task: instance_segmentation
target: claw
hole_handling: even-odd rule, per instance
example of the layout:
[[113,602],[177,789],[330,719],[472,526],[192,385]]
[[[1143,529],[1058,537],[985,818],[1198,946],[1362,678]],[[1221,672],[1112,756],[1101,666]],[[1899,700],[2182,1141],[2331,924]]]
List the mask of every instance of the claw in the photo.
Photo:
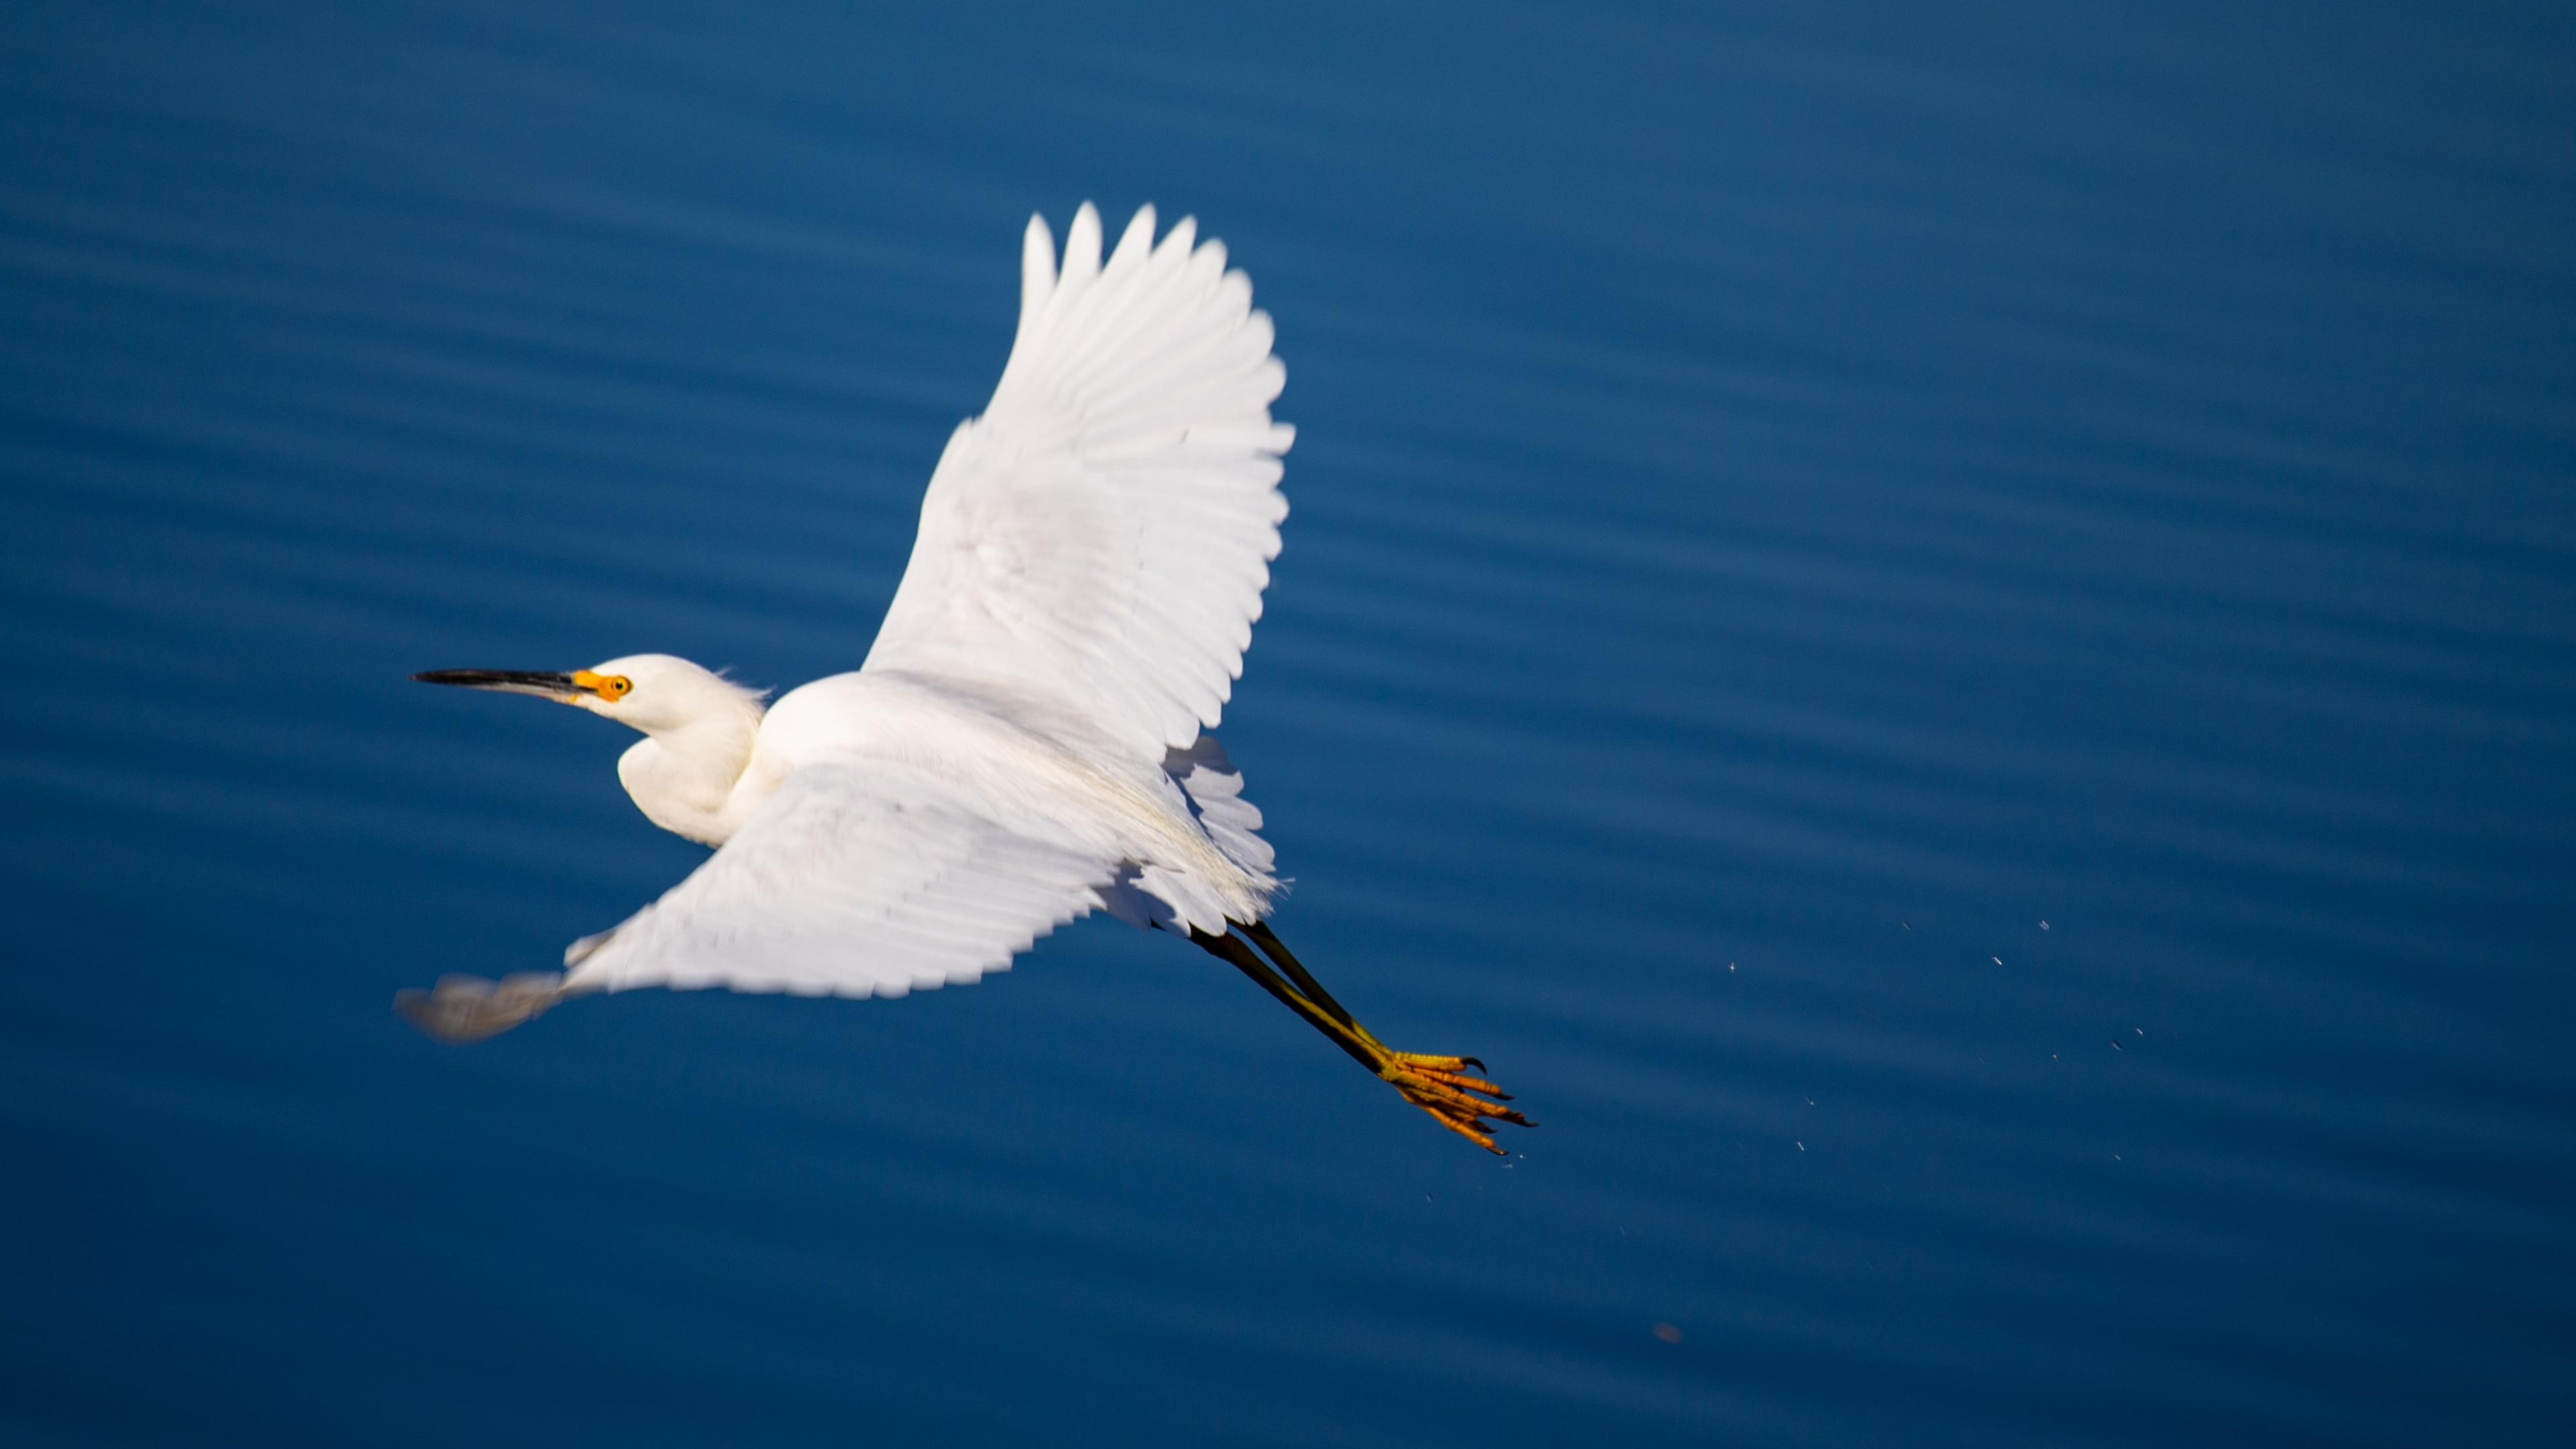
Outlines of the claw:
[[1405,1054],[1389,1054],[1397,1067],[1413,1074],[1461,1087],[1508,1099],[1509,1095],[1501,1092],[1497,1085],[1483,1078],[1469,1075],[1462,1070],[1438,1065],[1425,1065],[1425,1059]]
[[1515,1100],[1511,1095],[1500,1090],[1496,1083],[1458,1073],[1416,1067],[1414,1073],[1454,1088],[1476,1092],[1505,1101]]
[[1393,1058],[1409,1066],[1433,1068],[1443,1070],[1458,1071],[1471,1066],[1480,1073],[1489,1070],[1480,1058],[1469,1056],[1449,1056],[1403,1052],[1389,1052]]
[[1471,1093],[1479,1092],[1508,1100],[1492,1083],[1426,1063],[1458,1058],[1432,1058],[1417,1054],[1387,1052],[1389,1060],[1380,1074],[1408,1100],[1434,1117],[1438,1122],[1492,1152],[1507,1155],[1483,1128],[1487,1120],[1535,1126],[1522,1112]]
[[1467,1138],[1486,1150],[1495,1154],[1508,1156],[1508,1152],[1497,1145],[1490,1135],[1460,1121],[1438,1113],[1433,1113],[1436,1120],[1447,1129]]

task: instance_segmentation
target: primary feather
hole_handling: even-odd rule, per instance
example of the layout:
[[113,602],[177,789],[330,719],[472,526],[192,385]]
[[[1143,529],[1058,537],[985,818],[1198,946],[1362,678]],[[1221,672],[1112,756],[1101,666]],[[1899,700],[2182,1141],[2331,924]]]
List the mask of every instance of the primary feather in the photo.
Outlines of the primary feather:
[[1043,220],[1028,229],[1021,320],[1012,355],[986,413],[954,432],[928,488],[910,565],[864,666],[1042,698],[1094,724],[1111,743],[1150,764],[1218,724],[1259,611],[1287,506],[1277,487],[1293,432],[1268,414],[1284,383],[1268,317],[1250,307],[1250,283],[1184,220],[1155,246],[1153,208],[1141,209],[1104,267],[1097,214],[1086,204],[1075,220],[1060,273]]

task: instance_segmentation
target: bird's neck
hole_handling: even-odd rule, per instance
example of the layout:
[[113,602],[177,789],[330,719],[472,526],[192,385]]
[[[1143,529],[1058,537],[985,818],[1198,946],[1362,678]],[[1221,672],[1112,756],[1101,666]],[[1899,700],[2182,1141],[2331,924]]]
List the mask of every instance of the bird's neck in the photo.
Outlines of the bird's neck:
[[762,713],[755,706],[739,714],[708,717],[677,729],[659,731],[629,749],[619,760],[619,778],[641,811],[656,824],[679,835],[712,846],[722,846],[750,811],[737,796],[758,737]]

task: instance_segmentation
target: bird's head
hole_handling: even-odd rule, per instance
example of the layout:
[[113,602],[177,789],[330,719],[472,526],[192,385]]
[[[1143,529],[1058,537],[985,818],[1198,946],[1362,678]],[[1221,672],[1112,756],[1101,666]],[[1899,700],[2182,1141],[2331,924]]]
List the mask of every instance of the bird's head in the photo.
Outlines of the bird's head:
[[538,696],[578,707],[654,736],[712,721],[758,720],[764,695],[685,659],[655,653],[620,657],[570,673],[477,669],[427,671],[411,677],[420,682]]

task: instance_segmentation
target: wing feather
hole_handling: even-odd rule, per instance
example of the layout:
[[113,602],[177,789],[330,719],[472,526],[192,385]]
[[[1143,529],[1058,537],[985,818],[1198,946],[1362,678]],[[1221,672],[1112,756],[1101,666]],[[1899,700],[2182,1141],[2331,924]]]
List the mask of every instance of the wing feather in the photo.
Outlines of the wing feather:
[[1103,263],[1098,212],[1085,204],[1069,229],[1060,266],[1044,220],[1033,218],[1024,244],[1022,313],[1013,352],[986,412],[954,433],[928,488],[912,560],[864,668],[900,671],[1044,701],[1079,718],[1140,762],[1156,762],[1218,723],[1259,615],[1286,508],[1277,486],[1294,433],[1268,414],[1285,381],[1269,317],[1251,308],[1251,285],[1186,218],[1156,243],[1153,208],[1141,209]]
[[[1044,220],[1033,217],[1023,242],[1023,297],[1014,349],[985,413],[954,431],[926,490],[914,553],[864,669],[905,673],[1019,702],[1166,773],[1220,852],[1265,881],[1273,859],[1240,779],[1212,737],[1260,613],[1287,506],[1277,487],[1295,431],[1269,415],[1285,381],[1270,318],[1253,308],[1250,282],[1185,217],[1157,242],[1153,208],[1139,210],[1104,261],[1100,217],[1087,203],[1069,227],[1060,260]],[[1099,842],[1047,837],[1045,824],[1002,815],[991,795],[885,760],[836,755],[803,763],[719,852],[650,907],[566,951],[568,990],[726,986],[749,991],[888,996],[980,979],[1062,923],[1101,905],[1136,923],[1224,920],[1227,907],[1204,882],[1162,866],[1101,857]]]
[[1063,923],[1095,908],[1116,867],[1071,841],[1041,839],[1003,822],[958,786],[885,763],[854,760],[807,763],[727,844],[687,879],[604,937],[587,938],[567,953],[571,989],[716,986],[811,995],[887,996],[978,980]]

